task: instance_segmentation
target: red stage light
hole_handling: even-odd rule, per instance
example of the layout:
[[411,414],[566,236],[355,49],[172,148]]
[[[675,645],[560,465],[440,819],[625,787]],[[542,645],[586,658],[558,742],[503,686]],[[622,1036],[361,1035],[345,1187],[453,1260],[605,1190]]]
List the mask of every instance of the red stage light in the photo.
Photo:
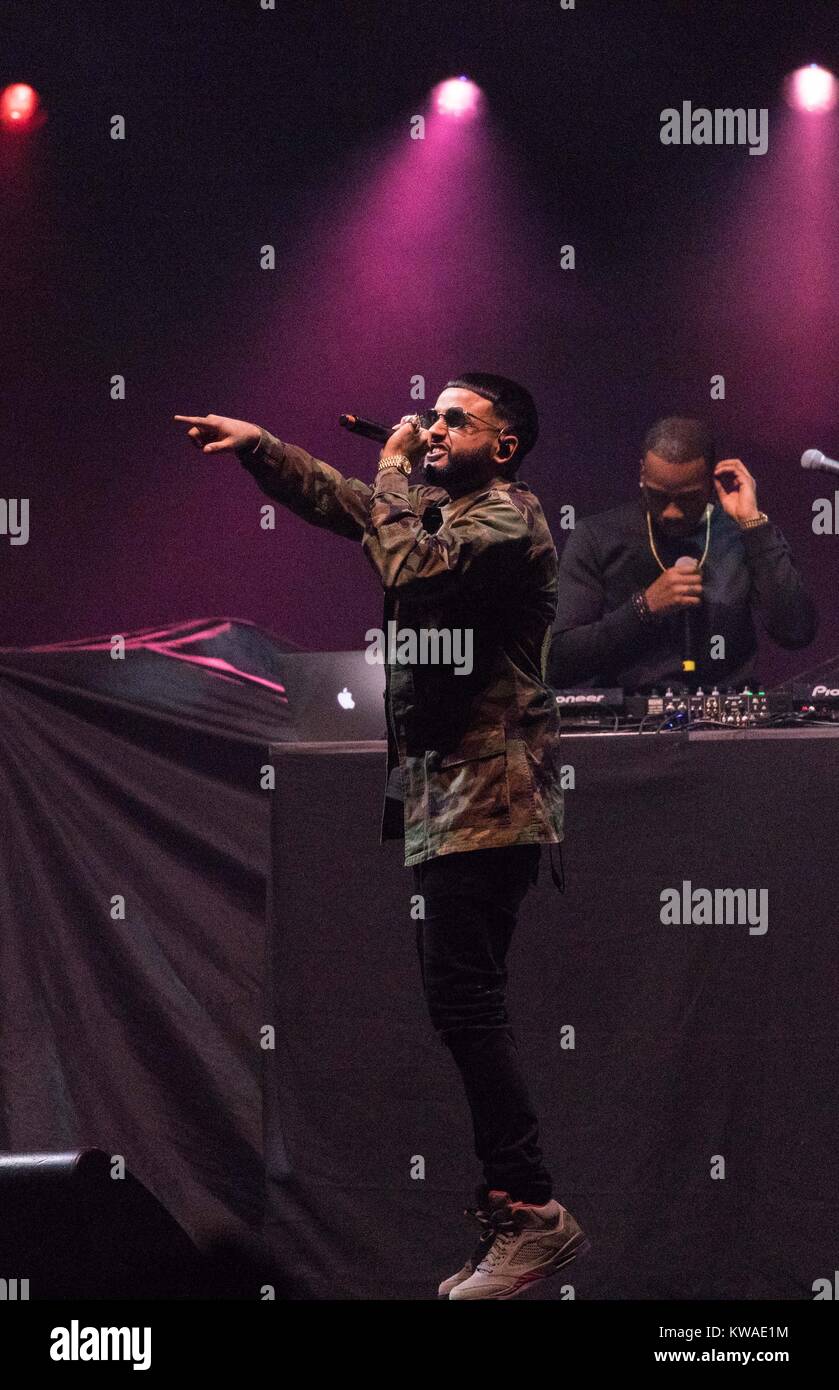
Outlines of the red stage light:
[[793,109],[815,114],[819,114],[829,111],[836,105],[839,94],[839,85],[833,74],[828,70],[814,63],[794,71],[788,76],[785,83],[785,99]]
[[0,94],[0,121],[6,128],[24,128],[31,125],[39,104],[39,98],[37,93],[29,84],[15,83],[6,87]]

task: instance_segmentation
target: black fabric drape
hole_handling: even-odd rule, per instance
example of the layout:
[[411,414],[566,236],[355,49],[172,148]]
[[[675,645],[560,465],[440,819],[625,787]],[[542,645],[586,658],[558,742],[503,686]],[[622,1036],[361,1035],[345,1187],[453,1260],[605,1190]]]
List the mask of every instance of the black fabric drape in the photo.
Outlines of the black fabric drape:
[[[377,844],[386,759],[380,747],[310,754],[296,742],[282,685],[283,644],[247,624],[215,619],[127,635],[125,661],[111,660],[109,639],[0,652],[0,1148],[13,1152],[98,1146],[124,1161],[204,1249],[260,1230],[266,1164],[269,1217],[245,1295],[272,1281],[282,1296],[428,1298],[470,1251],[473,1235],[460,1213],[476,1174],[467,1107],[453,1066],[424,1015],[410,906],[412,884],[397,844]],[[535,1288],[531,1298],[558,1298],[564,1281],[588,1298],[804,1298],[833,1271],[839,1238],[836,1003],[839,978],[836,767],[839,737],[814,731],[789,736],[563,738],[563,759],[576,773],[568,794],[567,893],[557,895],[545,863],[511,946],[511,1010],[557,1191],[593,1239],[593,1253],[562,1281]],[[686,880],[701,886],[768,889],[769,931],[754,937],[743,926],[662,925],[659,892]],[[271,743],[281,744],[276,792],[259,786]],[[265,953],[266,881],[270,869],[270,955]],[[276,1049],[262,1050],[263,1025],[276,1027]],[[125,921],[111,915],[114,896],[125,897]],[[725,1178],[711,1178],[715,1155],[725,1159]]]
[[[567,1282],[581,1299],[809,1299],[816,1279],[831,1279],[839,1246],[839,1118],[834,1094],[839,1058],[835,1021],[839,995],[838,730],[775,733],[561,738],[562,760],[575,775],[567,794],[566,892],[558,895],[544,854],[538,884],[522,910],[509,955],[511,1017],[541,1123],[542,1142],[556,1191],[592,1239],[592,1253],[527,1296],[555,1300]],[[269,1227],[278,1254],[310,1297],[429,1298],[471,1251],[474,1231],[460,1214],[480,1173],[460,1078],[425,1015],[411,913],[412,880],[395,847],[375,844],[384,752],[341,749],[311,753],[287,746],[275,754],[273,1007],[279,1033],[266,1141],[269,1178]],[[660,892],[688,880],[696,887],[766,889],[769,930],[757,936],[744,924],[664,924]]]
[[[0,882],[0,1148],[14,1152],[96,1145],[118,1155],[200,1244],[260,1217],[262,1194],[260,1055],[269,792],[259,787],[269,740],[293,736],[281,676],[284,644],[246,623],[212,619],[127,635],[124,660],[110,658],[110,638],[0,652],[0,805],[3,831]],[[111,915],[115,894],[125,899],[125,920]]]

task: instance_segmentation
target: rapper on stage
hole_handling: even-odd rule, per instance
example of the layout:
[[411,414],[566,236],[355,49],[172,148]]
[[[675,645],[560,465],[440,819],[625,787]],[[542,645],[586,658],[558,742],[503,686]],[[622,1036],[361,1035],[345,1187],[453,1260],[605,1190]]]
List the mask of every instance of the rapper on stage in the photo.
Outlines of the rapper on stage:
[[[755,619],[779,646],[798,649],[814,641],[818,617],[780,529],[758,506],[755,478],[740,458],[717,461],[714,440],[702,420],[669,416],[652,425],[643,442],[638,496],[618,508],[577,522],[560,556],[557,612],[549,657],[549,679],[556,689],[587,685],[647,691],[683,681],[690,686],[741,688],[754,680],[757,649]],[[695,674],[683,676],[685,659],[695,661]],[[679,560],[693,561],[693,568],[676,566]]]
[[[469,1212],[482,1228],[476,1247],[461,1269],[440,1284],[439,1294],[454,1299],[509,1297],[583,1253],[589,1244],[573,1216],[556,1199],[506,1006],[506,958],[521,903],[538,873],[542,845],[559,845],[563,831],[557,706],[545,682],[548,645],[556,606],[557,553],[538,499],[517,473],[538,435],[537,411],[529,391],[503,376],[468,372],[449,381],[430,411],[402,418],[384,445],[372,485],[352,478],[254,424],[215,415],[182,417],[191,440],[206,453],[233,450],[264,492],[313,524],[359,542],[384,587],[384,629],[470,632],[474,659],[469,673],[441,664],[403,664],[391,650],[385,667],[388,722],[388,771],[381,839],[405,836],[405,862],[424,907],[415,938],[430,1020],[460,1071],[472,1117],[475,1149],[484,1173]],[[411,485],[411,472],[421,464],[423,482]]]

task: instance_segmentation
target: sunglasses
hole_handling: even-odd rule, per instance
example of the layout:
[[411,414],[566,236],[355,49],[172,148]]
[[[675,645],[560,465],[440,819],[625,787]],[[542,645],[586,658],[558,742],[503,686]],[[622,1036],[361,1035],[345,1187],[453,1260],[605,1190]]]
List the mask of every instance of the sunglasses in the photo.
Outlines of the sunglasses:
[[468,420],[472,420],[478,425],[499,435],[504,432],[504,427],[498,429],[490,425],[485,421],[459,407],[451,407],[441,412],[433,408],[421,413],[418,417],[423,428],[430,429],[439,419],[443,419],[449,429],[461,429],[465,427]]

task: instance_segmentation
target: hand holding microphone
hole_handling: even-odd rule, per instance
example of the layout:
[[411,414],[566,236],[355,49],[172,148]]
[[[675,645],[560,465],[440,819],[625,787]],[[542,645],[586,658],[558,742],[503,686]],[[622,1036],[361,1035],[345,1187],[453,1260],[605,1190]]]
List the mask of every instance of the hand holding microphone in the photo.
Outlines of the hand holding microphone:
[[344,428],[363,437],[379,442],[383,445],[383,453],[387,455],[401,454],[409,458],[412,463],[429,450],[430,442],[428,431],[422,428],[419,415],[415,414],[403,416],[398,424],[391,426],[385,426],[358,415],[346,413],[339,416],[339,424]]
[[387,456],[401,455],[408,458],[412,465],[429,450],[430,444],[428,431],[422,428],[418,414],[403,416],[398,425],[394,426],[382,450],[382,457]]
[[702,597],[702,576],[697,567],[698,563],[694,557],[682,556],[675,563],[673,567],[665,570],[644,592],[650,612],[655,615],[661,616],[700,605]]

